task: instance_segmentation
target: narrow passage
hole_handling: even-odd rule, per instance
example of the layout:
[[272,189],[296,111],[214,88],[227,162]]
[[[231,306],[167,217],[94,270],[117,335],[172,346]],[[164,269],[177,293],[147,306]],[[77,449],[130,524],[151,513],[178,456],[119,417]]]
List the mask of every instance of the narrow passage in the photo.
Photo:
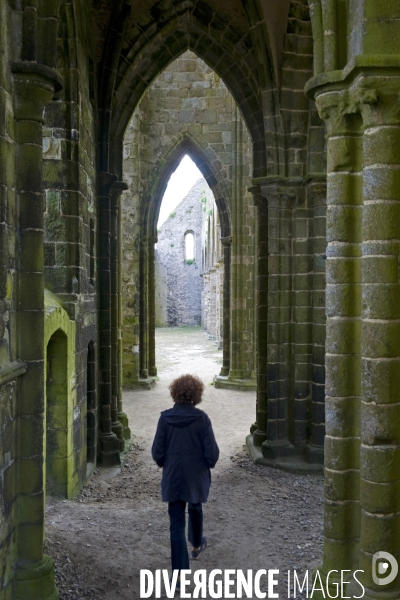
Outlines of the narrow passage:
[[303,570],[320,564],[322,559],[323,507],[323,477],[296,476],[263,467],[254,466],[248,457],[244,442],[255,416],[255,393],[215,389],[211,384],[222,363],[222,354],[201,329],[158,329],[157,334],[157,360],[159,379],[152,391],[125,391],[124,404],[134,438],[121,468],[99,469],[80,495],[69,501],[47,498],[47,530],[46,551],[55,558],[61,600],[139,600],[139,569],[170,569],[170,559],[167,505],[161,502],[159,488],[161,472],[151,459],[150,449],[160,411],[170,407],[172,402],[167,387],[174,377],[187,372],[199,375],[206,385],[203,403],[199,406],[209,414],[221,452],[221,458],[214,471],[209,501],[204,507],[206,535],[210,546],[191,569],[280,569],[282,584],[278,589],[281,598],[288,598],[285,572],[289,569]]

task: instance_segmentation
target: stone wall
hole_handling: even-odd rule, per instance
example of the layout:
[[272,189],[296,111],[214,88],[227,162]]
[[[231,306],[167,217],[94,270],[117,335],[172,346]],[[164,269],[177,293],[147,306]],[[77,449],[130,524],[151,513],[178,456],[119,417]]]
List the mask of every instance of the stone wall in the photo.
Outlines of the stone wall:
[[[81,486],[85,472],[85,414],[90,420],[91,449],[96,456],[97,430],[101,464],[118,465],[128,430],[122,407],[122,352],[127,385],[135,385],[156,375],[154,336],[155,323],[154,256],[158,210],[169,176],[186,152],[195,159],[213,193],[219,213],[222,246],[207,267],[215,300],[215,315],[207,325],[217,337],[222,283],[217,281],[218,264],[223,254],[223,370],[215,383],[239,387],[254,386],[257,374],[257,410],[249,446],[256,461],[295,471],[320,471],[325,446],[325,539],[322,577],[330,575],[332,597],[338,588],[332,572],[359,570],[368,598],[400,597],[399,577],[385,587],[371,578],[373,556],[383,548],[397,558],[400,554],[398,529],[400,321],[399,242],[399,27],[398,3],[390,1],[283,0],[279,2],[228,0],[125,2],[71,0],[0,2],[0,518],[0,600],[56,600],[53,561],[44,554],[46,393],[45,360],[68,356],[69,389],[64,375],[59,381],[71,409],[67,429],[76,434],[72,452],[67,446],[65,461],[72,455],[71,481]],[[57,315],[49,331],[55,345],[46,346],[45,283],[53,295],[48,306]],[[352,582],[344,592],[347,597],[361,595]],[[120,204],[124,172],[129,190]]]
[[219,76],[193,53],[187,51],[154,80],[143,96],[125,131],[123,172],[130,189],[124,194],[122,203],[123,227],[122,231],[123,247],[122,299],[124,316],[123,343],[124,385],[136,385],[140,379],[156,373],[154,343],[153,301],[154,293],[149,275],[154,269],[153,255],[158,209],[169,178],[183,156],[188,153],[202,172],[216,200],[222,237],[232,239],[232,281],[225,288],[230,296],[232,337],[226,335],[226,378],[231,372],[234,379],[254,377],[255,361],[255,254],[256,242],[253,198],[247,189],[251,186],[252,158],[252,146],[248,132],[233,98]]
[[[74,356],[75,361],[73,420],[70,425],[73,430],[74,452],[68,457],[75,465],[69,471],[75,484],[69,487],[82,486],[86,481],[86,457],[88,405],[87,394],[87,359],[89,344],[97,351],[96,255],[96,239],[97,217],[96,194],[97,178],[95,162],[96,157],[95,103],[92,64],[92,49],[88,42],[90,38],[87,29],[90,19],[88,9],[83,3],[80,7],[80,16],[78,20],[71,4],[66,3],[60,10],[59,43],[66,38],[76,38],[81,41],[76,51],[69,48],[58,56],[58,70],[68,84],[46,107],[44,116],[43,141],[45,208],[45,242],[44,247],[45,285],[62,303],[76,329]],[[94,405],[91,419],[97,414],[97,397],[92,394],[89,402]],[[96,415],[96,423],[92,425],[98,433],[98,423]]]
[[221,231],[219,217],[217,208],[213,199],[206,199],[205,206],[205,210],[206,218],[203,222],[203,278],[204,282],[203,293],[203,316],[202,323],[210,338],[214,340],[220,349],[223,347],[223,314],[224,309],[223,305],[225,270],[224,272],[223,249],[221,242]]
[[17,218],[15,184],[16,186],[16,137],[14,117],[12,76],[8,68],[9,61],[13,59],[12,32],[12,12],[7,3],[2,2],[0,9],[0,26],[2,33],[0,37],[0,179],[0,583],[0,598],[4,598],[2,590],[10,590],[9,586],[11,582],[16,558],[18,554],[17,537],[17,498],[19,491],[17,471],[18,459],[18,447],[17,442],[18,422],[17,417],[18,365],[15,361],[19,357],[16,345],[17,332],[15,326],[16,305],[17,273],[18,266],[16,236]]
[[[174,210],[158,230],[158,240],[155,254],[156,276],[156,326],[160,327],[171,326],[200,326],[202,322],[202,290],[203,286],[202,271],[203,222],[208,206],[213,202],[212,193],[204,178],[198,181],[183,200]],[[188,231],[194,234],[194,261],[187,262],[185,252],[185,235]]]

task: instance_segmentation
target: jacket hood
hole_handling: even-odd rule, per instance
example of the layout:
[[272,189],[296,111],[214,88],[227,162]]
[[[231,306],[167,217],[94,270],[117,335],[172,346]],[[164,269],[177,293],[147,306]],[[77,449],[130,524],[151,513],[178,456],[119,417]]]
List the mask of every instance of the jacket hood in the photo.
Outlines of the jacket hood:
[[202,412],[191,405],[177,405],[173,408],[165,411],[162,414],[167,423],[175,427],[182,428],[186,427],[190,425],[202,417]]

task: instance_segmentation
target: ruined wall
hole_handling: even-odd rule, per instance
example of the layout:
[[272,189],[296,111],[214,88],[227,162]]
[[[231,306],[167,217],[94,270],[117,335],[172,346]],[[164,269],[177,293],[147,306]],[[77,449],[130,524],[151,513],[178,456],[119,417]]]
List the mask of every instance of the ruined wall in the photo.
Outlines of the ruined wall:
[[223,253],[223,248],[221,242],[221,230],[218,211],[213,198],[205,198],[204,211],[206,217],[203,221],[203,245],[202,249],[203,275],[204,286],[203,287],[202,310],[202,324],[210,339],[214,340],[220,349],[223,341],[223,309],[224,268]]
[[[64,88],[45,108],[45,123],[43,131],[44,185],[46,202],[45,209],[45,286],[60,299],[76,329],[73,422],[72,420],[74,453],[69,458],[75,465],[68,470],[75,482],[70,487],[76,489],[76,477],[80,486],[86,482],[87,404],[87,355],[90,342],[97,348],[96,279],[96,236],[97,218],[96,193],[97,177],[96,172],[95,87],[93,67],[89,9],[84,3],[77,2],[75,6],[67,2],[61,6],[58,43],[62,51],[58,56],[58,69],[65,82]],[[75,47],[68,46],[67,39],[75,39]]]
[[[202,294],[203,282],[201,277],[202,273],[203,220],[206,213],[202,210],[207,207],[203,201],[208,197],[211,201],[212,193],[204,179],[199,179],[187,195],[158,230],[158,239],[155,256],[156,274],[156,326],[160,327],[171,326],[200,326],[202,321]],[[185,252],[185,235],[188,231],[194,234],[194,261],[187,262]]]
[[[130,189],[123,195],[122,206],[123,272],[122,276],[124,385],[135,385],[146,361],[145,336],[140,333],[140,312],[147,323],[150,318],[145,308],[140,306],[140,298],[147,298],[151,292],[144,284],[145,276],[140,281],[140,264],[146,264],[146,269],[153,268],[147,258],[139,259],[145,247],[156,235],[154,218],[170,175],[184,154],[189,154],[206,177],[216,200],[222,224],[228,223],[221,235],[232,235],[232,276],[235,284],[232,288],[232,368],[236,378],[249,377],[254,373],[255,351],[254,327],[255,293],[255,251],[256,243],[253,199],[247,190],[251,184],[252,160],[252,146],[246,127],[231,95],[222,81],[209,67],[192,52],[187,51],[158,76],[144,94],[126,129],[124,140],[124,178]],[[142,348],[138,347],[142,338]],[[226,234],[227,227],[232,229]]]

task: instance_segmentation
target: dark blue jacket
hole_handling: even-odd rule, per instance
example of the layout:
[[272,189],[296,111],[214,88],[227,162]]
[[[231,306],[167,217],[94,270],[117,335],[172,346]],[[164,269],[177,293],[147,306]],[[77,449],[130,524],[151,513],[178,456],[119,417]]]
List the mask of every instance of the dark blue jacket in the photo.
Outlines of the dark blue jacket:
[[156,433],[152,447],[152,456],[158,466],[163,468],[161,487],[163,501],[170,502],[179,500],[191,503],[207,502],[211,479],[210,468],[214,467],[219,457],[219,451],[212,428],[211,422],[207,414],[190,404],[175,404],[173,408],[161,413]]

